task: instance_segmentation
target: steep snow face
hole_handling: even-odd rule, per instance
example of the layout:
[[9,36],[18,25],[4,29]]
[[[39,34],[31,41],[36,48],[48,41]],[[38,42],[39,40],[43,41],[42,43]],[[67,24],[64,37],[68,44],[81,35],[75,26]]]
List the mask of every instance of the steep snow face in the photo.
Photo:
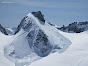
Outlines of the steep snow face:
[[15,38],[11,44],[6,46],[4,50],[5,56],[12,61],[16,63],[17,66],[20,63],[24,65],[25,64],[30,64],[30,63],[43,57],[45,57],[52,53],[53,51],[53,53],[57,51],[60,53],[64,52],[69,46],[71,44],[70,40],[69,40],[60,34],[58,30],[53,26],[52,26],[44,20],[43,15],[42,16],[41,12],[33,12],[27,15],[27,16],[23,18],[19,26],[18,27],[16,33],[15,31],[15,36],[14,36]]

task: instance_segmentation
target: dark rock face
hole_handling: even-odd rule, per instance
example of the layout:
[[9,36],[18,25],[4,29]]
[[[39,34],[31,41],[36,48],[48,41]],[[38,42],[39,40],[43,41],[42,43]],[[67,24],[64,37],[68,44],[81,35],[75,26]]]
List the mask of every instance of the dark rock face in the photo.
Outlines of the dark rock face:
[[51,25],[51,26],[55,26],[55,25],[49,22],[47,23]]
[[17,28],[17,29],[14,34],[16,34],[20,31],[21,27],[21,23],[20,23]]
[[28,16],[24,17],[21,21],[21,22],[18,26],[16,31],[15,34],[19,32],[22,27],[25,31],[26,30],[29,29],[32,25],[32,23],[29,19],[27,24],[26,22],[26,18],[28,18]]
[[[37,31],[33,30],[33,31],[29,32],[29,34],[27,35],[27,39],[28,39],[29,45],[31,48],[34,48],[34,50],[38,56],[43,57],[47,56],[52,51],[52,48],[53,46],[51,46],[48,39],[48,36],[46,36],[46,34],[44,34],[44,32],[40,29],[38,31],[36,30]],[[35,33],[37,32],[36,36],[35,36]],[[34,41],[34,44],[33,41]],[[37,38],[35,39],[35,38]],[[34,40],[35,40],[35,41]]]
[[39,30],[38,35],[37,33],[35,44],[34,42],[34,47],[35,51],[38,55],[42,57],[46,56],[52,51],[52,47],[49,42],[48,38],[49,37],[45,35],[47,34],[43,34],[45,33],[41,30]]
[[44,15],[42,15],[41,11],[37,11],[39,12],[32,12],[32,14],[36,17],[41,21],[43,21],[40,23],[44,24],[45,22]]
[[33,39],[34,41],[36,31],[35,30],[31,30],[28,34],[27,37],[30,48],[34,47],[33,46]]
[[5,29],[5,28],[2,27],[0,23],[0,30],[3,34],[8,35]]

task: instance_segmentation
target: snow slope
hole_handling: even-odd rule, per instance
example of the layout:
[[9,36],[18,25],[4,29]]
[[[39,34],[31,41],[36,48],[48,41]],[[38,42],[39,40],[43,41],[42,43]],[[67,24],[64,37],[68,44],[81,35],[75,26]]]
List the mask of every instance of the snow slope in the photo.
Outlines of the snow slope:
[[14,63],[7,59],[4,55],[4,51],[3,51],[5,46],[10,43],[12,43],[10,42],[14,39],[13,38],[12,36],[7,36],[0,32],[0,66],[14,66]]
[[[59,31],[60,33],[72,41],[72,43],[68,49],[63,53],[61,54],[56,53],[58,52],[49,55],[49,56],[46,57],[32,63],[30,66],[59,66],[57,65],[64,66],[88,66],[88,40],[87,42],[88,38],[88,31],[86,31],[82,33],[77,33],[79,34],[75,33],[66,33]],[[15,66],[13,62],[10,61],[4,56],[3,49],[6,44],[6,42],[8,42],[7,38],[8,39],[9,38],[11,41],[10,37],[11,39],[10,35],[9,37],[5,38],[3,37],[7,37],[1,33],[0,32],[0,37],[2,37],[4,38],[0,38],[0,66]]]
[[63,66],[88,66],[88,31],[86,31],[82,33],[77,33],[79,34],[75,33],[65,33],[60,31],[60,33],[72,41],[72,43],[70,47],[63,53],[62,54],[54,53],[50,55],[49,56],[35,62],[30,65],[31,66],[60,66],[58,65]]

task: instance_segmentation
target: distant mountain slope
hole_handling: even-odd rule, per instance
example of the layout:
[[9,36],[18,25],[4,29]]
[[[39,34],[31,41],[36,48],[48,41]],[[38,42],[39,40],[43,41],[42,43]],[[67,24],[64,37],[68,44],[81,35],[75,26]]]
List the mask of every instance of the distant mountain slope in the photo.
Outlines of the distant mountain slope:
[[64,26],[60,28],[58,28],[58,29],[65,32],[72,33],[78,33],[88,30],[88,21],[84,21],[86,22],[77,22],[79,23],[76,22],[72,23],[67,26],[62,25]]
[[0,26],[0,30],[3,34],[8,35],[4,27],[2,27],[1,23]]
[[17,29],[15,28],[11,28],[7,27],[9,28],[5,28],[7,33],[9,34],[7,35],[14,35],[14,34]]

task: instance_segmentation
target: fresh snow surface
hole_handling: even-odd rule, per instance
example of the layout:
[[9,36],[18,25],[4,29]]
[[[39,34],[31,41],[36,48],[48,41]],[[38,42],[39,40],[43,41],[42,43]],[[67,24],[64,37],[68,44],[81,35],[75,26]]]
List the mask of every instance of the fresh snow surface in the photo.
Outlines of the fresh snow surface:
[[14,66],[14,63],[7,59],[4,55],[4,51],[3,51],[5,46],[10,43],[12,42],[13,38],[13,36],[7,36],[3,34],[0,32],[0,66]]
[[30,66],[60,66],[58,65],[63,66],[88,66],[88,31],[86,31],[82,33],[77,33],[79,34],[73,33],[74,34],[70,33],[65,33],[60,31],[60,33],[72,41],[72,43],[70,47],[63,53],[62,54],[54,53],[46,57],[31,64]]
[[[88,66],[88,31],[87,31],[80,33],[66,33],[59,31],[59,32],[70,40],[71,40],[72,44],[70,46],[64,53],[58,54],[57,52],[49,55],[49,56],[46,57],[32,63],[30,66],[59,66],[57,65],[64,66]],[[1,33],[0,34],[0,66],[15,66],[13,62],[9,61],[4,55],[4,54],[3,50],[5,45],[7,44],[5,43],[10,43],[13,39],[12,38],[14,37],[8,36],[8,37]]]

